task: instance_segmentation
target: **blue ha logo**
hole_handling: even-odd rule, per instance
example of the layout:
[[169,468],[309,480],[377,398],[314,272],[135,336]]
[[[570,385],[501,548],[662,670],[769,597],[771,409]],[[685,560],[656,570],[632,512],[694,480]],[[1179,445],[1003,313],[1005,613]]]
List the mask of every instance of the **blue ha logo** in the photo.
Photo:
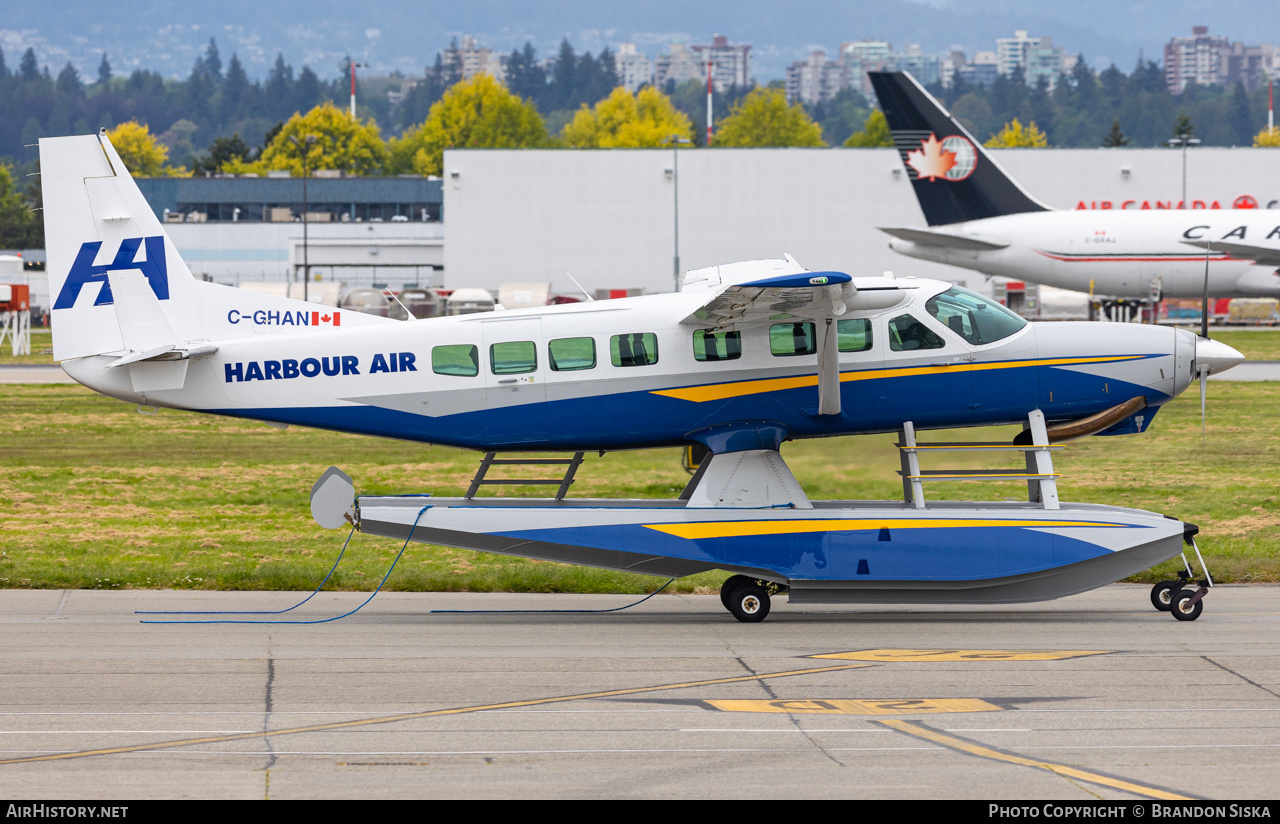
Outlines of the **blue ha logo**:
[[[114,259],[110,264],[95,265],[94,262],[102,245],[101,241],[83,243],[52,309],[66,309],[74,306],[82,288],[91,282],[101,284],[94,306],[112,305],[113,299],[107,275],[108,271],[140,270],[159,300],[169,300],[169,290],[163,236],[126,239],[122,241]],[[145,243],[145,258],[137,261],[139,247]]]

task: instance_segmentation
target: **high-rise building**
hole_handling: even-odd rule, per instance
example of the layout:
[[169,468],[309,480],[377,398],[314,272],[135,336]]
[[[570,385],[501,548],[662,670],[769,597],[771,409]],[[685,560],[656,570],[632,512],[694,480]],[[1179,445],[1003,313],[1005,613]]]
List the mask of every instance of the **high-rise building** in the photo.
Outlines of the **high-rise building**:
[[958,75],[966,84],[988,87],[994,82],[999,73],[999,65],[997,53],[990,51],[977,51],[972,61],[962,66],[959,70]]
[[1174,94],[1180,94],[1189,83],[1206,86],[1222,82],[1226,75],[1226,54],[1232,46],[1226,36],[1208,35],[1208,26],[1195,26],[1191,37],[1173,37],[1164,49],[1165,80],[1169,91]]
[[732,87],[747,88],[752,84],[750,64],[750,54],[751,46],[747,44],[730,44],[727,37],[714,34],[711,45],[694,45],[690,48],[697,56],[703,68],[702,78],[706,78],[706,64],[710,60],[712,81],[716,91],[723,92]]
[[635,43],[621,43],[616,56],[616,67],[621,85],[634,93],[643,85],[653,83],[653,65],[645,55],[637,53]]
[[470,79],[480,73],[488,73],[501,82],[505,82],[505,64],[507,56],[494,53],[491,49],[480,47],[473,36],[462,36],[461,46],[451,46],[443,51],[443,60],[446,65],[453,64],[458,66],[463,79]]
[[1025,81],[1028,86],[1036,86],[1044,77],[1050,90],[1055,86],[1059,78],[1067,69],[1067,62],[1063,50],[1054,46],[1050,37],[1044,37],[1026,50],[1026,62],[1023,68]]
[[997,38],[997,59],[998,73],[1003,76],[1008,76],[1020,69],[1025,75],[1028,65],[1028,53],[1031,48],[1040,45],[1042,38],[1029,37],[1027,30],[1016,30],[1013,38]]
[[925,85],[937,83],[940,78],[940,57],[935,54],[924,54],[919,44],[906,43],[901,53],[891,53],[890,59],[895,62],[897,70],[910,72],[915,79]]
[[658,55],[654,64],[654,84],[661,89],[671,80],[677,85],[692,79],[701,79],[705,82],[706,72],[705,64],[685,43],[672,43],[668,53]]
[[832,99],[840,90],[849,86],[851,82],[851,72],[848,64],[841,61],[827,61],[825,50],[814,50],[807,60],[794,62],[787,68],[786,93],[788,103],[802,102],[812,105]]

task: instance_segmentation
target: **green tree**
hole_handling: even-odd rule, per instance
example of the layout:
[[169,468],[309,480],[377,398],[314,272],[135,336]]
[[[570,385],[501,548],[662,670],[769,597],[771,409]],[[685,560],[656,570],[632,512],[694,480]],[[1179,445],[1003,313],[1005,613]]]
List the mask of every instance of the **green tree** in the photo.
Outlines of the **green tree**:
[[208,172],[223,172],[225,166],[236,164],[243,164],[253,151],[237,132],[230,137],[223,136],[215,139],[209,147],[207,156],[199,158],[195,163],[193,171],[197,175]]
[[812,120],[799,103],[790,106],[786,104],[785,92],[779,89],[757,88],[732,107],[731,113],[718,123],[714,146],[721,147],[824,147],[820,127]]
[[1013,118],[1010,122],[1005,124],[1001,131],[990,138],[983,146],[993,148],[1044,148],[1048,146],[1047,139],[1043,133],[1032,120],[1025,128],[1017,118]]
[[1104,138],[1101,145],[1104,147],[1115,148],[1122,147],[1126,145],[1130,142],[1129,138],[1124,135],[1120,128],[1119,119],[1117,118],[1113,120],[1110,131]]
[[108,133],[108,137],[130,173],[139,177],[155,177],[168,176],[171,171],[166,165],[168,157],[168,148],[156,140],[155,136],[151,135],[147,126],[132,120],[119,125]]
[[[329,101],[303,114],[296,113],[289,119],[266,147],[256,165],[264,169],[287,169],[299,177],[303,171],[303,154],[305,150],[308,170],[334,169],[360,175],[374,175],[382,173],[387,157],[387,147],[382,140],[376,122],[354,119]],[[242,168],[233,162],[225,165],[227,171],[240,172]],[[315,143],[308,144],[306,138],[315,136]]]
[[405,132],[402,138],[391,140],[389,169],[394,173],[408,172],[438,176],[443,170],[443,153],[446,148],[533,148],[549,146],[551,142],[542,119],[533,105],[511,93],[488,74],[482,73],[454,85],[433,105],[425,122]]
[[1194,136],[1195,132],[1195,128],[1186,109],[1181,109],[1174,122],[1172,132],[1172,136],[1176,138],[1188,138]]
[[890,147],[894,145],[885,116],[881,110],[873,110],[866,120],[863,131],[855,132],[845,141],[844,146],[855,148]]
[[32,206],[15,185],[12,174],[12,167],[0,164],[0,248],[19,249],[43,247],[43,235],[38,213],[31,211]]
[[577,148],[652,148],[661,146],[674,134],[687,139],[692,139],[692,127],[689,118],[675,107],[670,99],[653,87],[643,87],[636,96],[624,87],[616,87],[611,94],[592,109],[583,104],[561,134],[566,146]]

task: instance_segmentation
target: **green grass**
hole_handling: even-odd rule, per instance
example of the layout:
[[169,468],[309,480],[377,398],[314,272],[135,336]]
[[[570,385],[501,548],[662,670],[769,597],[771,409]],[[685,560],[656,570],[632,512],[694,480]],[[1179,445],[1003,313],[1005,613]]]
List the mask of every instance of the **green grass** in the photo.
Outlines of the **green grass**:
[[[152,416],[78,386],[0,386],[7,430],[0,458],[0,494],[7,505],[0,519],[0,587],[85,588],[309,589],[322,578],[341,546],[345,531],[323,531],[310,520],[309,487],[330,463],[350,472],[361,494],[420,492],[460,496],[477,467],[479,453],[298,428],[283,431],[252,422],[167,410]],[[1201,446],[1198,401],[1193,391],[1165,407],[1145,435],[1084,439],[1055,454],[1063,500],[1117,504],[1162,512],[1202,526],[1201,547],[1218,581],[1280,581],[1280,428],[1280,383],[1215,383],[1210,386],[1208,437]],[[643,592],[657,585],[654,578],[414,544],[387,585],[392,590]],[[811,498],[894,499],[902,494],[893,436],[862,436],[788,443],[782,451]],[[676,449],[590,455],[571,493],[575,497],[675,497],[687,481]],[[344,589],[372,589],[400,547],[400,541],[357,535],[331,585]],[[1025,487],[1014,483],[930,484],[930,497],[975,500],[1021,499]],[[676,582],[677,592],[714,591],[725,575],[705,572]],[[1012,438],[1013,429],[925,434],[924,440]],[[992,466],[998,455],[934,458],[930,468]],[[545,495],[545,487],[500,487],[504,495]],[[1172,564],[1139,577],[1142,581],[1168,577]]]
[[26,364],[49,365],[55,364],[52,354],[52,334],[50,329],[44,328],[32,328],[31,333],[31,355],[12,356],[12,343],[7,339],[0,348],[0,365]]

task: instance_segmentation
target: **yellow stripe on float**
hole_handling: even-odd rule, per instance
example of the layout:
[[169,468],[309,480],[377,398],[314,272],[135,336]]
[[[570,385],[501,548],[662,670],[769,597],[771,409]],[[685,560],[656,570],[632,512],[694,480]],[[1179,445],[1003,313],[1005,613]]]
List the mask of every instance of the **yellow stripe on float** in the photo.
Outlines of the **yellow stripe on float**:
[[811,520],[761,521],[737,521],[643,525],[647,528],[674,536],[692,540],[700,539],[822,532],[919,529],[1002,527],[1031,528],[1090,527],[1119,528],[1125,525],[1101,522],[1048,520],[985,519],[817,519]]

